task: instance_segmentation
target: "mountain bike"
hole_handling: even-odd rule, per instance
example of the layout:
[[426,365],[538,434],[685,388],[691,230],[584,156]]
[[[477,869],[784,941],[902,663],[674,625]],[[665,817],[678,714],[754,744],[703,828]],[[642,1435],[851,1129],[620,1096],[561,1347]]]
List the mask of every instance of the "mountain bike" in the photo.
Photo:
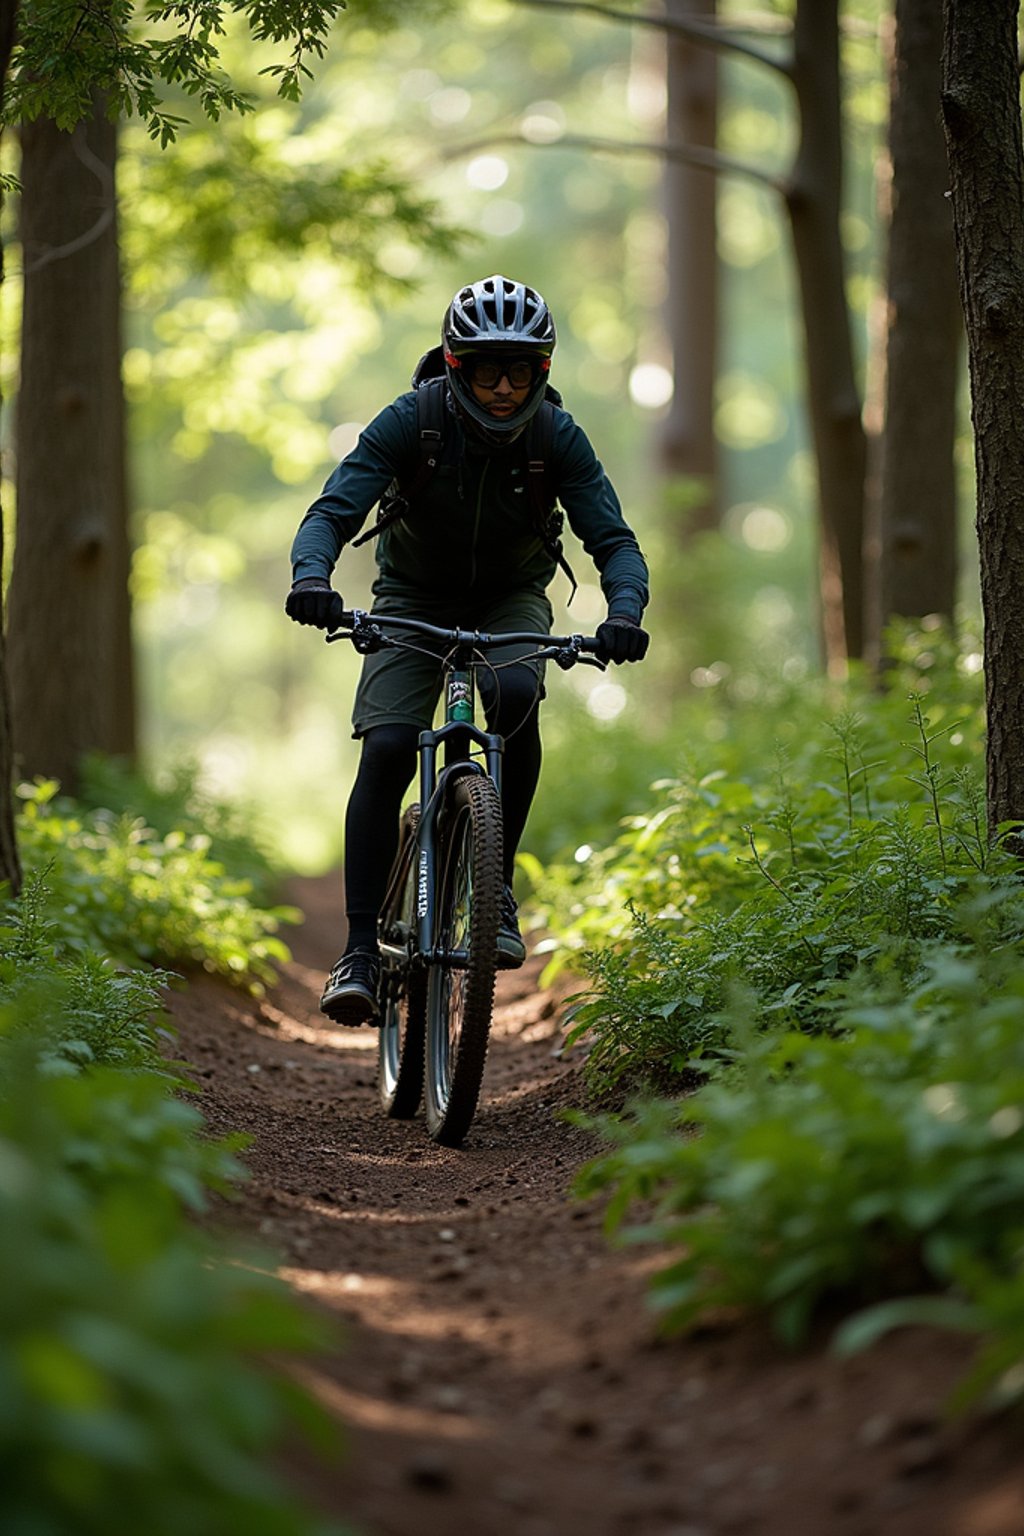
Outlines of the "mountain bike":
[[477,1109],[489,1039],[498,957],[497,943],[504,883],[500,792],[503,739],[476,724],[476,672],[482,667],[501,670],[487,655],[512,644],[537,647],[514,662],[551,660],[565,670],[582,661],[603,668],[596,638],[579,636],[559,637],[527,631],[490,634],[435,626],[414,618],[347,611],[327,641],[349,639],[358,652],[426,643],[436,649],[442,672],[443,724],[419,733],[419,800],[405,810],[378,927],[382,963],[378,1079],[382,1109],[390,1118],[412,1118],[423,1100],[428,1134],[440,1144],[457,1147],[465,1138]]

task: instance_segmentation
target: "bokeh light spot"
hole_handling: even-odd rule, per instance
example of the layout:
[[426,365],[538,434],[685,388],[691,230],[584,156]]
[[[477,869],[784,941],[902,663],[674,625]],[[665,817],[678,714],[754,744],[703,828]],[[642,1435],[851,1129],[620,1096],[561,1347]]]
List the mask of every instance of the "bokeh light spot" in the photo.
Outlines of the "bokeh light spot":
[[629,392],[633,402],[645,409],[657,409],[667,404],[672,397],[673,391],[673,379],[670,370],[657,363],[638,364],[632,370],[629,377]]

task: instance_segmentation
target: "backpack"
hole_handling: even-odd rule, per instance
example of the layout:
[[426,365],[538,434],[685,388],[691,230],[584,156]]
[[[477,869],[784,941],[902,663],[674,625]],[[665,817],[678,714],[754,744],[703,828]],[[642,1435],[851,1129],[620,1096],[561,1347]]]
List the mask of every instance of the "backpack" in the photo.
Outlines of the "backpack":
[[[375,525],[352,541],[352,548],[364,544],[398,520],[414,512],[415,502],[430,482],[443,456],[445,426],[449,415],[445,402],[447,384],[442,347],[436,346],[422,357],[413,375],[412,385],[416,395],[418,456],[411,474],[394,480],[380,500]],[[570,603],[577,589],[577,581],[564,553],[561,535],[564,524],[550,470],[556,410],[562,408],[562,396],[549,384],[539,410],[531,418],[520,440],[524,447],[527,471],[526,483],[532,525],[543,546],[570,581]]]

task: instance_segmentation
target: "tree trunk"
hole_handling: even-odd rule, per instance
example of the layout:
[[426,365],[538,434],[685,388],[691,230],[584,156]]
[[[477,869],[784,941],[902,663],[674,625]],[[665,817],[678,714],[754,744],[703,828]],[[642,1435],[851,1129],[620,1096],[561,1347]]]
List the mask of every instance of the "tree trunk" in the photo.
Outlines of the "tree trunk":
[[882,441],[878,510],[878,560],[873,649],[879,651],[880,630],[893,616],[920,617],[935,613],[951,620],[955,608],[957,567],[956,486],[954,459],[957,384],[963,323],[957,288],[956,263],[938,88],[943,16],[933,0],[896,0],[890,129],[892,173],[887,293],[885,423]]
[[[664,173],[664,193],[668,235],[668,296],[666,302],[666,325],[672,349],[674,392],[661,435],[661,466],[669,476],[686,477],[695,483],[693,501],[688,500],[684,523],[685,534],[716,528],[719,522],[718,459],[713,417],[717,366],[718,268],[716,241],[716,179],[703,169],[668,160]],[[667,140],[713,150],[717,140],[717,60],[714,52],[669,33],[667,45]],[[714,21],[717,0],[666,0],[666,19]]]
[[828,671],[834,676],[843,673],[847,657],[859,657],[863,650],[863,563],[866,445],[845,290],[845,266],[840,234],[842,162],[838,0],[799,0],[794,21],[793,79],[799,105],[800,143],[787,194],[804,329],[810,423],[819,478],[822,625]]
[[[21,871],[15,832],[12,786],[13,769],[11,720],[6,666],[3,605],[0,597],[0,882],[5,883],[17,895],[21,885]],[[0,105],[3,97],[3,87],[15,38],[16,0],[0,0]],[[3,567],[3,514],[0,506],[0,571]],[[4,252],[0,245],[0,285],[4,277]]]
[[992,835],[1009,820],[1024,821],[1024,556],[1024,474],[1020,438],[1024,401],[1024,172],[1017,50],[1017,0],[945,0],[941,98],[949,162],[960,291],[966,323],[975,445],[978,532],[985,642],[988,820]]
[[15,750],[24,774],[55,777],[73,792],[81,755],[92,750],[131,757],[134,752],[134,696],[130,645],[129,576],[116,189],[116,128],[98,108],[70,134],[41,119],[22,130],[22,228],[25,270],[21,381],[18,406],[17,529],[10,597],[10,652]]

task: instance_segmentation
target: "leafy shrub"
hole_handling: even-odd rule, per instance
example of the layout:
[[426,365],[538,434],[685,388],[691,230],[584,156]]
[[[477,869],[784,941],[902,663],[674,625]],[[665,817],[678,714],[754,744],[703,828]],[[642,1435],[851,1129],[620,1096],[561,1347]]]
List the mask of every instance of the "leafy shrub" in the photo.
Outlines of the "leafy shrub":
[[982,795],[975,768],[981,741],[979,707],[960,721],[946,700],[930,695],[928,715],[916,694],[896,719],[892,700],[863,697],[863,713],[802,719],[801,742],[777,749],[772,767],[734,776],[693,766],[685,776],[655,784],[648,813],[632,817],[611,847],[537,875],[538,901],[565,954],[581,958],[593,987],[578,1003],[572,1039],[589,1036],[588,1072],[600,1087],[627,1077],[663,1085],[728,1046],[722,1011],[732,985],[742,978],[764,1028],[827,1029],[838,992],[854,972],[878,972],[908,984],[919,965],[923,945],[936,937],[959,943],[958,905],[977,873],[1006,871],[1010,861],[988,849]]
[[265,1464],[286,1433],[305,1428],[326,1449],[333,1441],[326,1416],[267,1355],[325,1347],[326,1335],[269,1272],[268,1261],[223,1247],[195,1222],[211,1190],[226,1192],[242,1171],[234,1158],[242,1140],[210,1141],[197,1111],[175,1094],[183,1085],[159,1050],[160,995],[169,975],[136,962],[157,953],[245,976],[268,973],[284,947],[267,936],[281,914],[254,909],[245,882],[228,878],[202,836],[155,832],[138,819],[53,801],[52,786],[28,791],[20,831],[28,877],[20,898],[0,903],[0,1527],[7,1536],[182,1536],[217,1536],[243,1530],[259,1536],[313,1536],[320,1527],[284,1491]]
[[78,805],[95,811],[115,809],[117,813],[140,821],[163,839],[173,834],[207,839],[213,855],[229,877],[247,882],[255,901],[265,905],[272,900],[277,879],[273,855],[257,809],[246,803],[220,800],[203,789],[197,765],[187,762],[175,764],[155,779],[131,769],[118,759],[93,754],[83,761]]
[[312,1532],[313,1522],[293,1507],[265,1466],[265,1457],[289,1424],[319,1425],[313,1408],[285,1378],[249,1362],[255,1353],[308,1350],[323,1341],[310,1319],[269,1275],[216,1248],[185,1219],[185,1210],[200,1208],[208,1186],[220,1186],[237,1171],[227,1145],[201,1141],[197,1112],[169,1096],[159,1077],[101,1069],[71,1078],[25,1073],[0,1102],[0,1454],[0,1525],[9,1536],[132,1536],[144,1530],[159,1536],[219,1536],[234,1530],[281,1536]]
[[297,915],[288,907],[262,908],[253,904],[253,892],[248,880],[231,877],[213,854],[208,834],[171,831],[162,836],[139,818],[105,809],[83,811],[70,802],[56,800],[54,784],[23,786],[18,831],[24,869],[44,876],[47,914],[59,918],[60,945],[81,954],[99,948],[108,956],[127,965],[143,960],[197,966],[258,987],[274,978],[274,963],[288,958],[287,947],[275,936],[280,923]]
[[[591,1080],[620,1091],[627,1078],[700,1087],[689,1098],[645,1103],[624,1117],[595,1120],[612,1148],[587,1169],[580,1187],[607,1195],[609,1228],[668,1249],[653,1292],[669,1326],[682,1326],[711,1309],[766,1310],[785,1340],[799,1340],[824,1303],[855,1311],[839,1337],[851,1349],[904,1322],[934,1323],[977,1333],[983,1342],[961,1398],[992,1388],[1024,1394],[1024,889],[1018,860],[988,842],[978,771],[983,729],[974,668],[910,647],[913,666],[932,669],[927,697],[912,692],[909,731],[892,697],[857,697],[858,714],[803,721],[803,741],[787,750],[785,771],[702,778],[695,773],[659,788],[654,806],[599,857],[599,891],[589,911],[584,894],[587,871],[556,872],[548,902],[573,943],[603,929],[613,941],[588,957],[594,986],[578,1009],[575,1035],[589,1032]],[[632,909],[628,930],[611,910],[616,900]]]
[[[614,1190],[608,1218],[616,1226],[636,1200],[654,1200],[657,1210],[640,1235],[669,1244],[678,1254],[657,1277],[654,1296],[673,1324],[683,1325],[710,1306],[764,1307],[789,1341],[801,1337],[816,1304],[827,1296],[853,1303],[919,1286],[957,1286],[975,1265],[1005,1277],[1020,1266],[1024,1242],[1024,973],[1013,950],[995,947],[962,954],[933,943],[927,949],[921,980],[900,997],[862,996],[836,1012],[836,1037],[796,1035],[750,1041],[737,1071],[679,1103],[647,1105],[622,1124],[608,1119],[602,1126],[620,1147],[590,1166],[584,1188]],[[985,916],[975,909],[963,915],[965,927]],[[1020,894],[1012,889],[1005,898],[1016,907]]]
[[166,971],[118,968],[105,956],[93,950],[66,950],[59,940],[57,924],[45,915],[48,896],[40,876],[29,876],[18,901],[10,901],[0,911],[0,1007],[7,1007],[11,1027],[0,1034],[0,1093],[13,1056],[22,1062],[30,1054],[38,1069],[50,1074],[72,1073],[92,1064],[155,1070],[161,1064],[157,1032],[162,1015],[161,990],[174,979]]

